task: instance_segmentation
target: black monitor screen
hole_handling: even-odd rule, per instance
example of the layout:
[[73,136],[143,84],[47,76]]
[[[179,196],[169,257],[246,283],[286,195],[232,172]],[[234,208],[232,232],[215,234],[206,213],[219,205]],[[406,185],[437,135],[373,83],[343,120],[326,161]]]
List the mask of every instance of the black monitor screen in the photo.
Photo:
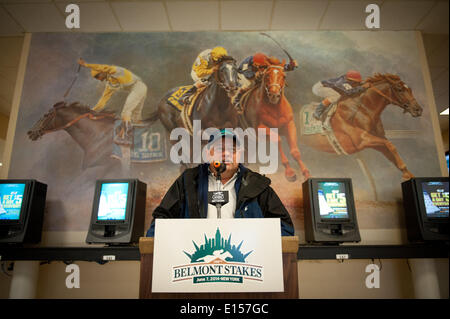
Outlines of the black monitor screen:
[[426,182],[421,182],[424,204],[426,211],[427,217],[434,218],[449,218],[449,182],[435,181],[430,181]]
[[125,182],[121,182],[117,183],[103,183],[101,187],[99,205],[98,209],[97,218],[98,221],[118,221],[126,219],[126,215],[127,205],[129,191],[129,183]]
[[349,218],[347,204],[345,184],[344,182],[318,182],[318,198],[320,213],[321,218],[330,219],[344,219]]
[[25,189],[25,183],[0,183],[0,220],[19,220],[22,206]]

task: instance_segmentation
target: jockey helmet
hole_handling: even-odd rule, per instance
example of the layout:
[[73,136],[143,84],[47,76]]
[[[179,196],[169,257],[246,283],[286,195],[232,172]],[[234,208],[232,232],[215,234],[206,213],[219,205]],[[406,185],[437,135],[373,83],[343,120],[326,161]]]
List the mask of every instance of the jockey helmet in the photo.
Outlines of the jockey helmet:
[[357,82],[362,82],[362,78],[360,72],[353,70],[349,70],[346,74],[346,76],[347,80],[351,80]]
[[267,64],[267,56],[265,54],[261,53],[256,53],[253,57],[253,65],[258,66],[262,66]]
[[213,61],[217,61],[224,57],[225,56],[229,55],[228,54],[225,48],[221,47],[214,47],[211,52],[211,56],[213,60]]

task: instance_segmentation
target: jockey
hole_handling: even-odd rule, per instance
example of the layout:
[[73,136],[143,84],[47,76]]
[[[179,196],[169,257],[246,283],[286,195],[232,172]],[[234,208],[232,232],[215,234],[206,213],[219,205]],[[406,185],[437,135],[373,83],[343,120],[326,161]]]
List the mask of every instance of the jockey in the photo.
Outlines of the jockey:
[[93,108],[94,111],[100,111],[104,109],[107,102],[116,91],[121,90],[129,92],[122,110],[121,117],[123,122],[118,128],[119,131],[124,133],[117,134],[118,138],[116,142],[120,144],[131,145],[131,133],[132,131],[131,122],[138,122],[142,120],[142,110],[147,94],[147,87],[138,76],[134,74],[130,71],[122,67],[111,65],[93,64],[89,64],[80,58],[78,63],[83,66],[91,69],[91,76],[100,81],[106,81],[106,86],[101,98]]
[[181,99],[185,104],[187,104],[189,97],[193,95],[197,90],[208,85],[208,81],[210,77],[218,68],[219,64],[223,58],[228,56],[227,50],[224,48],[219,46],[212,49],[207,49],[201,52],[197,57],[193,64],[191,72],[191,76],[194,82],[194,86],[184,93]]
[[[276,58],[271,56],[270,57],[262,53],[257,53],[252,56],[245,58],[241,63],[237,71],[244,76],[246,80],[242,81],[242,84],[240,89],[233,99],[233,103],[234,107],[238,110],[238,113],[242,113],[242,106],[240,106],[240,100],[243,94],[249,90],[252,86],[261,80],[263,74],[267,67],[274,65],[279,65],[283,64]],[[283,65],[284,71],[291,71],[298,67],[298,64],[296,60],[293,60]]]
[[349,96],[362,93],[366,87],[361,85],[362,83],[362,78],[360,72],[353,70],[349,70],[346,74],[339,77],[327,80],[323,80],[316,83],[312,88],[312,92],[316,95],[323,98],[323,99],[317,107],[313,115],[318,121],[327,107],[331,104],[335,103],[343,96]]

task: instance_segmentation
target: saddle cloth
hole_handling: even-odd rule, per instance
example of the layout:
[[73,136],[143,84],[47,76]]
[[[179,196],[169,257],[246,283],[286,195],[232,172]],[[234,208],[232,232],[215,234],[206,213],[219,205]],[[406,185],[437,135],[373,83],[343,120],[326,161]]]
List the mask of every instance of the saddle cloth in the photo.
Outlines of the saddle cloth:
[[301,135],[309,135],[320,134],[326,136],[330,144],[333,148],[337,154],[347,154],[340,144],[336,138],[330,123],[332,117],[336,111],[337,107],[337,103],[335,103],[330,107],[326,111],[325,118],[323,122],[320,120],[315,119],[313,115],[315,110],[319,103],[315,102],[308,104],[301,108],[300,112],[301,126]]
[[[173,93],[167,98],[167,102],[174,107],[181,113],[181,117],[184,127],[188,130],[191,135],[193,134],[193,130],[192,123],[191,119],[192,111],[200,94],[207,88],[205,87],[197,89],[195,93],[189,99],[189,103],[186,107],[181,99],[185,92],[186,92],[194,86],[192,85],[187,86],[181,86]],[[200,104],[197,110],[199,110]]]
[[[185,92],[186,92],[194,86],[192,85],[188,85],[186,86],[181,86],[173,93],[167,98],[167,102],[178,110],[178,111],[183,112],[185,107],[183,100],[181,99]],[[203,88],[199,88],[201,89],[197,89],[195,93],[189,99],[190,102],[188,106],[188,112],[187,112],[189,116],[191,115],[193,107],[198,97],[203,90]]]
[[313,115],[319,103],[315,102],[305,105],[300,111],[300,115],[302,120],[301,123],[302,125],[301,130],[303,135],[323,134],[327,131],[331,130],[330,121],[331,118],[334,114],[336,110],[336,104],[333,104],[332,107],[326,110],[327,113],[323,115],[326,116],[325,120],[322,122],[321,120],[317,120]]

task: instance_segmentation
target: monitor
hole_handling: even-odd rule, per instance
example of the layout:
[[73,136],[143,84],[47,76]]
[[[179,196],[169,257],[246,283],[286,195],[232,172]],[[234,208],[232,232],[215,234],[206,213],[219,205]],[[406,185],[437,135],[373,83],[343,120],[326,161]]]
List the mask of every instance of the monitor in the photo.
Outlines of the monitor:
[[40,243],[42,230],[46,199],[47,185],[34,180],[0,180],[0,243],[14,244],[31,243]]
[[449,181],[422,181],[419,186],[421,189],[422,197],[422,201],[425,209],[425,213],[428,218],[435,218],[440,219],[449,217]]
[[449,151],[446,151],[445,155],[447,166],[448,172],[450,172],[449,163]]
[[360,241],[360,238],[355,209],[351,179],[347,178],[311,178],[302,184],[305,227],[305,237],[308,242],[327,243],[356,242]]
[[349,215],[348,214],[346,191],[344,182],[340,182],[332,181],[329,182],[323,181],[317,183],[318,192],[319,214],[322,219],[348,219]]
[[101,183],[99,206],[97,212],[97,221],[126,221],[127,203],[128,205],[129,191],[130,187],[128,182],[123,182],[119,183]]
[[87,243],[101,243],[113,245],[118,244],[126,244],[135,243],[139,241],[140,236],[143,236],[144,230],[146,198],[146,184],[136,179],[111,179],[109,180],[97,180],[95,187],[92,212],[90,225],[86,240]]
[[0,221],[19,221],[20,219],[22,209],[26,183],[16,183],[2,182],[0,185]]
[[402,188],[403,202],[408,238],[411,241],[442,240],[447,241],[449,238],[449,181],[448,177],[417,177],[402,183]]

